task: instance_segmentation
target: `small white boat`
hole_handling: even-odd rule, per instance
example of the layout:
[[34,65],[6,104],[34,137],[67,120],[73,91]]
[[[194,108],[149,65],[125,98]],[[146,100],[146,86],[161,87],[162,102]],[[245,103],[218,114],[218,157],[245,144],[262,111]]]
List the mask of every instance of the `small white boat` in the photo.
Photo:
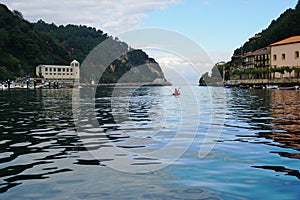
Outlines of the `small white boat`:
[[8,89],[8,84],[4,84],[0,83],[0,91],[1,89],[4,90]]
[[264,89],[264,86],[262,85],[253,85],[253,87],[251,88],[256,89]]
[[266,88],[269,89],[278,89],[279,88],[278,85],[267,85]]
[[299,86],[279,86],[279,89],[282,90],[295,90],[299,88]]

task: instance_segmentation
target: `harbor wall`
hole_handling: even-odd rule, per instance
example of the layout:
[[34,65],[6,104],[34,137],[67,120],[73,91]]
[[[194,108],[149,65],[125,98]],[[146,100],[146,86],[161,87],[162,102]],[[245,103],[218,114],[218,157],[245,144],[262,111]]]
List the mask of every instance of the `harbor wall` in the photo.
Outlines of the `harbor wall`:
[[224,85],[227,86],[232,86],[249,85],[288,85],[295,86],[300,85],[300,78],[286,78],[284,79],[254,79],[236,80],[229,80],[225,81]]

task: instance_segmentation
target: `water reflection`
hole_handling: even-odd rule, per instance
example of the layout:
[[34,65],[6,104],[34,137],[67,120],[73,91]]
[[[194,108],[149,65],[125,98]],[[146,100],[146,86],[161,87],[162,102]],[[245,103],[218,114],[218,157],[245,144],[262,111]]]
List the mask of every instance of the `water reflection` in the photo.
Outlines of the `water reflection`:
[[[282,147],[287,148],[293,148],[300,151],[300,91],[274,91],[271,95],[272,103],[270,108],[271,116],[275,118],[270,122],[274,125],[273,128],[274,131],[269,135],[272,139],[281,144]],[[300,154],[296,154],[290,157],[296,158],[300,158]]]
[[[231,91],[229,111],[237,120],[237,125],[227,124],[227,126],[232,127],[245,128],[249,130],[249,134],[253,130],[257,130],[254,135],[248,134],[236,135],[238,136],[237,141],[274,146],[278,147],[281,149],[269,152],[288,158],[299,159],[300,157],[299,149],[300,145],[300,91],[276,90],[243,90],[237,89],[232,91]],[[293,169],[278,165],[271,166],[267,165],[255,166],[252,167],[270,170],[277,172],[283,172],[290,176],[294,176],[300,179],[299,173],[299,169]]]
[[[92,92],[89,88],[85,88],[78,93],[79,98],[76,96],[78,107],[75,106],[76,126],[83,144],[95,158],[103,161],[102,163],[111,167],[119,167],[118,170],[131,170],[137,173],[137,169],[144,170],[149,170],[166,164],[161,161],[163,156],[171,158],[174,155],[167,155],[167,149],[165,155],[156,153],[161,149],[167,146],[176,137],[181,120],[180,112],[178,108],[178,103],[170,91],[165,92],[166,88],[162,87],[141,87],[137,88],[129,87],[116,87],[114,88],[98,88],[94,99],[89,98],[89,93]],[[177,145],[183,144],[178,139]],[[172,120],[171,124],[168,120]]]
[[[45,90],[23,91],[13,90],[11,91],[4,91],[0,93],[0,143],[0,161],[1,165],[0,174],[0,193],[6,192],[10,188],[22,184],[22,180],[29,180],[49,178],[49,175],[59,173],[67,172],[73,170],[67,167],[57,167],[54,160],[65,158],[72,152],[80,150],[80,146],[79,139],[74,130],[74,126],[72,121],[71,108],[70,98],[71,98],[71,91],[65,90]],[[42,167],[42,170],[37,173],[30,173],[29,171]]]

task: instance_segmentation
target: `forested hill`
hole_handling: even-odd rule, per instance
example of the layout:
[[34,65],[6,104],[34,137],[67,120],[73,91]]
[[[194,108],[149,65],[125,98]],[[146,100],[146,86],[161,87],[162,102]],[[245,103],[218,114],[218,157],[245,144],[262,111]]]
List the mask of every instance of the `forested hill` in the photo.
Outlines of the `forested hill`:
[[256,50],[267,46],[271,44],[289,37],[293,36],[300,35],[300,2],[299,0],[295,8],[296,9],[289,9],[282,13],[278,19],[272,21],[268,28],[257,34],[258,38],[254,40],[248,41],[240,48],[236,49],[234,52],[234,56],[241,55],[239,54],[243,53]]
[[57,43],[65,48],[70,56],[72,60],[75,59],[81,63],[92,49],[94,48],[104,40],[108,39],[108,35],[103,33],[101,30],[96,30],[95,28],[78,25],[68,25],[64,26],[62,25],[58,26],[52,23],[52,24],[45,23],[43,20],[39,20],[38,22],[33,24],[34,29],[38,32],[45,34],[47,34],[53,38],[54,38]]
[[[16,11],[11,11],[4,5],[0,3],[0,80],[13,79],[17,77],[23,77],[27,75],[34,76],[35,67],[41,64],[61,64],[68,65],[74,59],[78,60],[81,64],[85,58],[98,44],[107,39],[111,39],[117,48],[121,46],[129,48],[127,44],[111,37],[101,31],[94,28],[78,25],[62,25],[58,26],[54,24],[49,24],[41,20],[36,23],[31,23],[25,20],[20,12]],[[164,80],[163,72],[156,61],[141,50],[136,50],[132,49],[129,53],[121,58],[116,60],[108,67],[100,81],[104,83],[113,83],[118,81],[127,71],[136,66],[145,64],[146,68],[134,70],[139,80],[126,80],[130,82],[134,81],[151,82],[157,79]]]
[[64,25],[57,26],[54,24],[48,24],[41,20],[40,20],[34,24],[34,29],[39,32],[45,34],[49,34],[58,44],[63,46],[67,51],[72,60],[76,58],[81,64],[88,54],[99,44],[105,40],[110,39],[112,43],[112,50],[118,51],[119,47],[120,48],[130,49],[130,52],[118,59],[113,62],[107,69],[99,82],[104,83],[113,83],[118,82],[123,75],[133,67],[142,65],[146,64],[144,68],[135,68],[134,70],[136,74],[129,78],[122,80],[128,82],[153,82],[156,78],[165,79],[162,71],[158,64],[154,59],[149,57],[146,53],[141,50],[137,49],[132,49],[124,42],[120,41],[116,38],[111,37],[101,31],[94,28],[79,25],[70,25],[62,26]]
[[58,44],[50,35],[38,32],[34,29],[32,24],[25,20],[20,12],[16,11],[11,12],[4,4],[0,4],[0,75],[0,80],[22,76],[26,76],[28,74],[33,74],[35,66],[41,63],[58,64],[58,63],[65,64],[69,63],[71,58],[63,46]]

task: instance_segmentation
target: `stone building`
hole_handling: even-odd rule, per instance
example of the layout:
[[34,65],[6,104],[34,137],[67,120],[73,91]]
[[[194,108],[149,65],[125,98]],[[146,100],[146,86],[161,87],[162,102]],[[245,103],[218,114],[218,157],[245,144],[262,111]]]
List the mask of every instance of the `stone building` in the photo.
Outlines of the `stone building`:
[[299,51],[300,53],[300,36],[293,36],[270,45],[271,51],[271,64],[273,68],[281,68],[283,67],[292,69],[291,72],[285,71],[283,75],[281,75],[278,71],[275,75],[276,79],[281,77],[286,78],[299,78],[300,62]]
[[36,67],[36,76],[43,79],[46,82],[66,82],[64,83],[73,82],[78,82],[80,77],[80,64],[78,61],[74,60],[70,63],[70,66],[56,65],[40,65]]

